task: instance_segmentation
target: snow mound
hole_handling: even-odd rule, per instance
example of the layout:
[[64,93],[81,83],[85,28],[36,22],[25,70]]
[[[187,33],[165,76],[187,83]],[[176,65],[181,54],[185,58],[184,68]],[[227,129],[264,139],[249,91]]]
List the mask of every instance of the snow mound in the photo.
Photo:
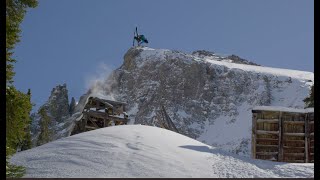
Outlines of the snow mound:
[[104,128],[79,134],[54,141],[44,145],[28,150],[17,153],[10,159],[12,163],[25,166],[27,169],[25,177],[45,178],[50,177],[66,178],[87,177],[171,177],[248,177],[314,177],[314,163],[299,164],[274,162],[259,160],[255,160],[222,151],[180,134],[168,130],[150,126],[138,125],[124,125]]

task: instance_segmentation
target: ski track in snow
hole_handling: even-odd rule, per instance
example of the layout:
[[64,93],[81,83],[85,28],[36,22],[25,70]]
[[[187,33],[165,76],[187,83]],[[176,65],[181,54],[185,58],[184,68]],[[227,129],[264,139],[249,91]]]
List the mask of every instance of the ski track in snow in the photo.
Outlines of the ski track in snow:
[[79,134],[51,142],[47,144],[28,150],[17,153],[12,157],[10,161],[15,164],[27,167],[27,171],[25,177],[37,178],[54,177],[65,178],[88,177],[194,177],[220,177],[224,178],[231,177],[314,177],[314,167],[313,163],[301,164],[287,163],[256,160],[226,152],[177,133],[164,129],[150,126],[138,125],[124,125],[122,126],[113,126]]

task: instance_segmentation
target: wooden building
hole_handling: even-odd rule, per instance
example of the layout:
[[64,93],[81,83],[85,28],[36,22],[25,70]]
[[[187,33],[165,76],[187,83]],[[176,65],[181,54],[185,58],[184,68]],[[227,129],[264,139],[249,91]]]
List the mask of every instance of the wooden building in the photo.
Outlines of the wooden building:
[[298,109],[273,106],[259,106],[252,109],[253,114],[252,119],[252,158],[283,162],[306,163],[314,163],[314,108],[302,109]]
[[76,124],[71,134],[72,135],[82,132],[93,130],[114,125],[122,125],[127,124],[128,120],[128,116],[125,111],[125,107],[126,103],[115,101],[107,100],[96,97],[89,97],[87,102],[82,112],[82,117]]

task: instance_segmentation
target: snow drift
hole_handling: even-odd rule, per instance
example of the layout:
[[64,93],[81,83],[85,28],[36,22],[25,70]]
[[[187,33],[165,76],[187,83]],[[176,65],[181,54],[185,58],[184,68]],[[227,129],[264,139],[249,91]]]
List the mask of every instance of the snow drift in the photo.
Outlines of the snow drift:
[[43,178],[48,177],[68,178],[81,177],[314,177],[314,163],[299,164],[274,162],[259,160],[255,160],[226,152],[202,143],[183,135],[164,129],[150,126],[138,125],[125,125],[104,128],[79,134],[54,141],[35,148],[17,153],[11,158],[11,162],[15,164],[25,166],[27,169],[25,177]]

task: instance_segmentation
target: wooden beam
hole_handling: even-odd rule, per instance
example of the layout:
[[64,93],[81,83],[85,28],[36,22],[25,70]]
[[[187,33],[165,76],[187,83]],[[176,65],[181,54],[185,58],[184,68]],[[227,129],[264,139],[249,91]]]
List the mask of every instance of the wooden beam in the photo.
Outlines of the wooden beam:
[[278,135],[279,133],[279,131],[270,131],[260,130],[256,130],[256,133],[259,134],[273,134]]
[[305,153],[284,153],[284,155],[288,157],[289,156],[300,157],[304,157]]
[[256,141],[265,141],[278,142],[278,139],[266,138],[256,138]]
[[278,152],[256,152],[257,155],[278,155]]
[[106,118],[114,121],[123,122],[127,122],[128,120],[124,118],[117,117],[111,116],[109,116]]
[[85,128],[88,129],[93,129],[91,130],[99,129],[99,128],[86,125]]
[[285,124],[291,124],[300,125],[304,125],[305,123],[305,121],[284,121]]
[[305,133],[284,133],[285,136],[298,136],[302,137],[305,136]]
[[283,148],[288,149],[296,150],[300,150],[305,148],[303,145],[303,147],[289,146],[283,146]]
[[283,140],[284,143],[288,142],[289,143],[305,143],[305,140]]
[[284,132],[283,123],[282,112],[279,112],[279,127],[278,125],[279,135],[278,149],[279,155],[278,153],[278,158],[277,160],[279,161],[283,161],[283,139],[284,135],[283,137]]
[[89,120],[95,127],[99,128],[99,126],[91,119],[93,118],[89,118]]
[[94,116],[95,117],[104,119],[108,117],[108,114],[104,112],[95,111],[91,110],[90,110],[87,112],[84,113],[90,116]]
[[258,118],[257,123],[279,123],[279,120],[277,119],[259,119]]
[[278,145],[268,145],[256,144],[256,147],[278,147]]
[[252,144],[251,149],[252,153],[251,151],[252,157],[254,159],[256,159],[256,135],[257,137],[256,132],[256,118],[257,114],[255,113],[253,113],[252,118]]
[[304,152],[305,162],[308,163],[309,161],[309,150],[308,152],[309,144],[308,146],[309,142],[308,144],[309,136],[309,132],[308,128],[309,130],[308,126],[309,122],[308,124],[308,114],[305,114],[305,122],[304,120],[305,126],[305,154]]

